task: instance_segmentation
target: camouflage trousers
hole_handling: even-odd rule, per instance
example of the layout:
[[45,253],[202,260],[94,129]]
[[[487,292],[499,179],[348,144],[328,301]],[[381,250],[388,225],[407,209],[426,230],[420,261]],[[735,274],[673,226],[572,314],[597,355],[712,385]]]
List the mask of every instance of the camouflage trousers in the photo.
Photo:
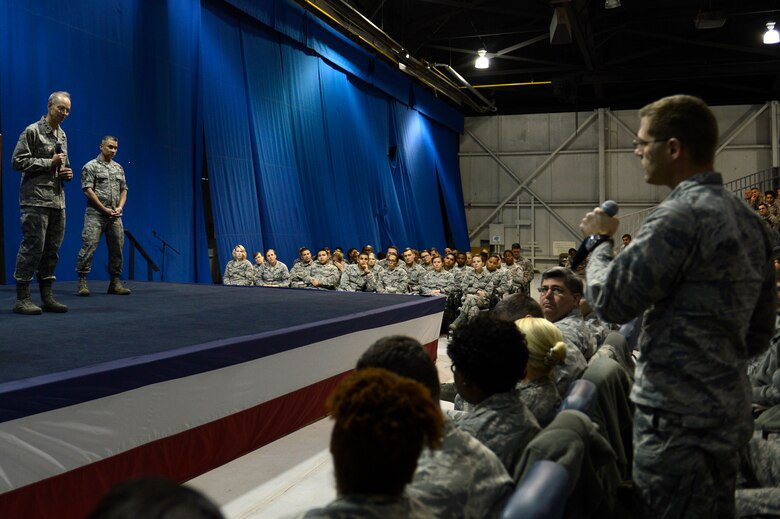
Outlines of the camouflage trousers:
[[735,497],[737,518],[780,517],[780,444],[775,440],[770,441],[754,437],[740,452],[740,473],[737,483],[737,489]]
[[54,273],[58,259],[58,252],[64,237],[66,218],[66,213],[64,209],[59,209],[30,206],[21,206],[21,221],[22,239],[17,256],[14,277],[17,282],[30,282],[37,271],[39,280],[54,279]]
[[105,233],[109,256],[109,273],[113,276],[121,276],[123,261],[123,251],[124,237],[122,220],[118,217],[109,217],[91,208],[86,209],[82,234],[82,246],[78,255],[76,269],[79,274],[86,274],[90,272],[94,254],[100,241],[101,236]]
[[489,307],[490,301],[490,297],[484,297],[474,294],[468,294],[464,296],[461,312],[466,319],[470,320],[477,316],[481,310]]
[[736,445],[731,435],[719,429],[694,429],[683,427],[680,415],[637,406],[634,417],[634,452],[633,481],[637,491],[638,505],[644,519],[700,519],[732,518],[736,515],[734,497],[738,464],[738,451],[742,445]]

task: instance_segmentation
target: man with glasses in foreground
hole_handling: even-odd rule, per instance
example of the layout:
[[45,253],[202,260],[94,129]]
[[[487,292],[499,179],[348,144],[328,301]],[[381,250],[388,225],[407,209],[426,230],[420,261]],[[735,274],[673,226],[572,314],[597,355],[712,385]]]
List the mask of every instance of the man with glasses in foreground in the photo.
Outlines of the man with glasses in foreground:
[[598,208],[584,216],[580,226],[584,234],[599,237],[601,242],[592,252],[587,268],[586,299],[604,320],[623,324],[644,312],[635,383],[630,397],[637,404],[634,420],[634,455],[633,480],[643,518],[733,518],[738,451],[753,434],[746,360],[767,348],[774,329],[775,296],[771,238],[758,216],[737,197],[723,189],[721,174],[713,171],[718,132],[715,116],[701,99],[680,95],[661,99],[642,108],[635,149],[648,184],[669,186],[672,190],[665,200],[650,214],[629,247],[613,259],[611,239],[618,229],[618,220]]

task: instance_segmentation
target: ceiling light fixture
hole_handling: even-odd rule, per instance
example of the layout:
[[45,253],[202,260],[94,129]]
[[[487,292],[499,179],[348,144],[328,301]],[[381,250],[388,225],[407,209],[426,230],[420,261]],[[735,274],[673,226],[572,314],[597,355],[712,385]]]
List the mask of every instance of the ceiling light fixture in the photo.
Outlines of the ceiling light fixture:
[[771,21],[766,24],[767,30],[763,38],[763,44],[775,44],[780,43],[780,34],[775,28],[775,22]]
[[489,60],[486,56],[487,52],[484,48],[477,51],[479,56],[475,61],[475,68],[480,69],[485,69],[489,68]]
[[619,0],[605,0],[605,9],[612,9],[621,7],[621,1]]

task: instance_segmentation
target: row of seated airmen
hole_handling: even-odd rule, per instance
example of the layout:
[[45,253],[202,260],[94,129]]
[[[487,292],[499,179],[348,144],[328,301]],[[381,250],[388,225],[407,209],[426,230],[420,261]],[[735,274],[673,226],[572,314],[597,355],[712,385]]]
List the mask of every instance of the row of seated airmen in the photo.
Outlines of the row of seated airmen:
[[[466,273],[477,273],[476,279],[469,280],[484,291],[490,281],[490,291],[495,290],[500,296],[516,292],[525,292],[534,275],[532,262],[523,257],[519,244],[514,244],[511,250],[506,250],[502,256],[485,251],[474,257],[468,252],[446,249],[441,256],[435,248],[418,251],[408,247],[399,254],[397,247],[391,246],[378,259],[370,245],[361,252],[351,248],[346,259],[339,248],[331,254],[328,248],[318,249],[315,260],[309,249],[303,246],[291,269],[279,260],[273,248],[266,251],[265,258],[259,251],[254,254],[255,264],[249,261],[244,247],[238,244],[233,251],[233,259],[226,266],[223,277],[223,284],[330,289],[349,291],[433,295],[448,295],[452,290],[461,288]],[[474,265],[476,259],[481,265]]]
[[[349,517],[429,519],[515,517],[507,514],[507,502],[540,459],[559,463],[569,475],[564,518],[635,518],[631,489],[633,406],[629,398],[633,374],[633,359],[625,327],[620,333],[594,318],[582,318],[582,280],[569,269],[557,267],[542,274],[541,304],[521,292],[499,301],[493,309],[479,313],[455,328],[447,347],[454,379],[453,387],[440,383],[434,363],[418,340],[401,336],[384,337],[369,347],[358,360],[355,373],[343,379],[328,400],[328,413],[334,422],[330,444],[338,498],[325,506],[307,511],[294,517],[330,519]],[[776,517],[780,510],[780,450],[776,442],[756,437],[741,451],[739,487],[736,491],[737,517]],[[587,413],[561,409],[561,396],[580,383],[581,378],[596,388],[596,398]],[[780,334],[776,334],[768,353],[754,363],[753,374],[773,371],[770,384],[778,383],[777,359]],[[439,400],[461,399],[464,410],[442,410]],[[770,390],[754,388],[754,395],[772,399]],[[769,405],[780,400],[763,400]]]

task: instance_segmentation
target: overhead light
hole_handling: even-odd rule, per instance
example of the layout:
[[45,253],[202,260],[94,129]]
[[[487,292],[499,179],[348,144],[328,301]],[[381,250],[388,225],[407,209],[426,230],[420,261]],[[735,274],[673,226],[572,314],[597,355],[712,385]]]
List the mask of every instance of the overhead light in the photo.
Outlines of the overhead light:
[[775,22],[771,21],[766,24],[767,32],[764,34],[763,41],[764,44],[775,44],[780,43],[780,34],[775,28]]
[[621,1],[619,0],[605,0],[605,9],[612,9],[621,7]]
[[477,51],[479,56],[475,61],[475,68],[480,69],[485,69],[489,68],[489,60],[486,56],[487,51],[485,49],[481,49]]

